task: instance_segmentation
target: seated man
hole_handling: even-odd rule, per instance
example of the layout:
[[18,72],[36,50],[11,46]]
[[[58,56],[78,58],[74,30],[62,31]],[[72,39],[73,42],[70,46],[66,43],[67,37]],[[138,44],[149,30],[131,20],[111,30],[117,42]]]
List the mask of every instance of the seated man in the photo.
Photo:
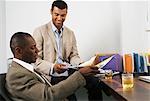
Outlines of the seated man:
[[48,80],[42,75],[37,71],[35,71],[32,62],[33,64],[36,60],[38,55],[38,49],[36,48],[36,44],[34,40],[30,34],[21,32],[18,32],[13,35],[10,41],[10,47],[12,52],[14,56],[13,61],[10,68],[9,67],[8,72],[6,76],[6,88],[8,91],[10,95],[10,96],[13,100],[14,101],[44,101],[61,100],[65,99],[68,96],[72,94],[79,88],[86,85],[86,82],[85,77],[95,74],[99,72],[96,67],[89,66],[82,68],[81,68],[77,71],[76,71],[70,76],[65,80],[62,81],[57,84],[52,86]]

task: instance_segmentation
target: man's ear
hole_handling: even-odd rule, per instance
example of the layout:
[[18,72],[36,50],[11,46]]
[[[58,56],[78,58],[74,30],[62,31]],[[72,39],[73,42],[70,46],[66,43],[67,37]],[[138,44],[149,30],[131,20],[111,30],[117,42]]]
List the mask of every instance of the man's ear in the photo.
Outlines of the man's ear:
[[20,47],[16,47],[15,50],[16,54],[18,54],[18,55],[23,53],[23,51]]
[[52,9],[50,9],[50,13],[52,16]]

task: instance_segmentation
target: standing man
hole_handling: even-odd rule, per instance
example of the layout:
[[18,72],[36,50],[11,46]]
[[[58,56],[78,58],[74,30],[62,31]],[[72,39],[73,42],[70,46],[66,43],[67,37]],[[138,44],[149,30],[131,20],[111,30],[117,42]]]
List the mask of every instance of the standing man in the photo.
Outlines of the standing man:
[[9,94],[10,98],[14,101],[58,101],[63,100],[68,96],[71,94],[73,94],[78,88],[83,87],[86,83],[86,79],[85,81],[84,77],[95,74],[99,72],[97,69],[97,68],[89,66],[87,67],[81,68],[77,71],[76,71],[70,76],[65,80],[64,80],[57,84],[52,86],[48,80],[41,74],[35,70],[34,69],[32,63],[35,63],[36,60],[39,52],[36,46],[35,40],[33,38],[30,34],[23,32],[16,32],[11,38],[10,43],[10,47],[12,52],[14,56],[11,66],[8,70],[6,77],[6,88]]
[[[48,75],[59,76],[67,76],[67,70],[66,72],[62,74],[59,74],[57,73],[62,71],[64,72],[62,68],[60,68],[64,62],[64,61],[69,63],[70,64],[77,64],[81,63],[81,60],[79,56],[76,44],[76,41],[74,33],[68,28],[63,25],[64,22],[66,18],[68,6],[67,5],[64,1],[60,0],[57,0],[53,2],[51,9],[52,21],[51,21],[48,23],[39,27],[33,32],[33,36],[37,44],[37,48],[39,49],[39,57],[37,60],[37,64],[41,63],[40,64],[37,68],[38,69],[42,72]],[[39,68],[42,66],[44,68]]]
[[[72,75],[72,70],[66,71],[67,70],[63,68],[64,64],[64,62],[68,64],[74,65],[76,64],[77,65],[81,63],[81,60],[78,53],[75,36],[73,32],[73,31],[68,28],[63,24],[66,18],[67,14],[68,7],[66,3],[67,2],[65,2],[61,0],[57,0],[53,2],[52,5],[50,12],[52,16],[52,20],[48,23],[39,27],[33,32],[33,36],[37,44],[37,47],[39,51],[39,56],[36,62],[37,66],[36,69],[41,72],[47,75],[52,76],[51,81],[52,84],[56,84],[62,80],[66,79],[71,73]],[[101,91],[99,83],[99,81],[93,77],[89,77],[91,78],[86,78],[88,82],[88,86],[86,87],[88,90],[89,96],[89,100],[101,100],[102,98]],[[71,100],[75,99],[75,98],[71,96],[67,99]]]

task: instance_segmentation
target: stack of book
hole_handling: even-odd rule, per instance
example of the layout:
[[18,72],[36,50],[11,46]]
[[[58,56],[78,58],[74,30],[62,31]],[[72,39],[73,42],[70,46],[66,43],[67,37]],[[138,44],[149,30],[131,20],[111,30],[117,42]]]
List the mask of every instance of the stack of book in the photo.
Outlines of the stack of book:
[[148,73],[150,64],[150,54],[147,53],[145,54],[132,53],[134,54],[124,54],[123,57],[124,68],[124,72],[139,73]]
[[123,54],[122,56],[119,54],[98,54],[98,61],[97,60],[97,56],[94,56],[89,60],[78,66],[86,66],[93,65],[95,60],[99,62],[96,66],[104,70],[110,70],[120,72],[137,73],[150,73],[150,53],[141,54],[137,53],[133,53],[129,54]]

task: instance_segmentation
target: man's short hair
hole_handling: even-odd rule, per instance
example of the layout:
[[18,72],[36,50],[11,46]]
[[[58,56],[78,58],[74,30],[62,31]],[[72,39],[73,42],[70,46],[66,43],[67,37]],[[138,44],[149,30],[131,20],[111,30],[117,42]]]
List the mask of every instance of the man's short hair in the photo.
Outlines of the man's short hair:
[[60,9],[66,9],[64,8],[68,9],[67,3],[62,0],[55,0],[52,4],[51,10],[53,11],[53,10],[55,6],[59,8]]
[[23,32],[19,32],[15,33],[11,38],[10,41],[10,47],[13,54],[15,54],[15,48],[18,47],[24,48],[28,43],[27,42],[27,38],[29,37],[33,38],[32,37],[29,33]]

